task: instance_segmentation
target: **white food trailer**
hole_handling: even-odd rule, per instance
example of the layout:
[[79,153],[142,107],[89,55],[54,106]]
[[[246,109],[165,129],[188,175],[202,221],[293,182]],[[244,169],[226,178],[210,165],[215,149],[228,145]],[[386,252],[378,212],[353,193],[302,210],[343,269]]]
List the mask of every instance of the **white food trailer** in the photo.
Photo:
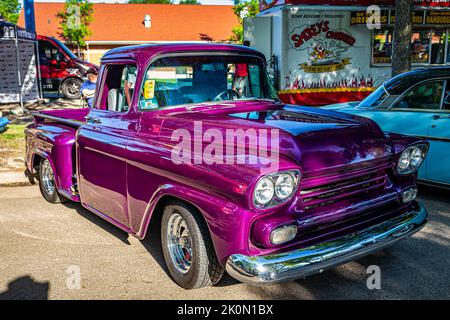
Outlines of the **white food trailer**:
[[[393,30],[395,19],[395,0],[260,0],[260,12],[256,17],[244,19],[244,40],[246,44],[263,52],[270,60],[271,64],[278,76],[277,86],[282,100],[291,103],[311,105],[319,105],[356,100],[360,100],[372,92],[374,88],[390,77],[391,73]],[[414,0],[412,46],[412,56],[413,68],[450,63],[450,51],[448,47],[450,35],[450,0]],[[379,19],[372,19],[374,13],[378,14]]]

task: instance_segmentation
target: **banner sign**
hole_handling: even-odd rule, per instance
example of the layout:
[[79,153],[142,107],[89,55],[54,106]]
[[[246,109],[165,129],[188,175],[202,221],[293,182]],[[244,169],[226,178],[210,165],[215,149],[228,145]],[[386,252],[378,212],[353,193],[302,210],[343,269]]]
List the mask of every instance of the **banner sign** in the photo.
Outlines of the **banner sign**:
[[[395,0],[260,0],[260,11],[266,10],[276,6],[285,4],[298,5],[320,5],[353,6],[368,6],[372,5],[387,6],[395,7]],[[413,0],[414,6],[419,7],[450,7],[450,0]]]
[[450,24],[450,11],[427,11],[425,15],[425,24],[432,24],[445,25]]
[[[365,25],[367,24],[367,20],[372,14],[372,13],[364,11],[351,11],[351,15],[350,24],[353,25]],[[380,23],[383,24],[387,24],[389,20],[389,10],[381,10],[380,15]]]
[[26,40],[36,40],[36,34],[26,29],[17,26],[8,22],[1,20],[0,21],[0,39],[7,40],[15,40],[16,38]]
[[[424,11],[413,11],[413,15],[412,20],[413,24],[417,25],[419,24],[423,24],[424,22]],[[393,10],[391,10],[390,17],[390,24],[395,24],[395,11]]]
[[272,8],[272,7],[280,5],[285,3],[285,1],[283,0],[260,0],[259,5],[260,12],[261,11],[266,10]]
[[[427,11],[421,10],[423,11],[413,11],[413,25],[450,25],[450,11],[437,11],[433,10],[431,11],[427,10]],[[372,14],[365,11],[352,11],[351,14],[350,25],[365,25],[367,22],[367,20]],[[395,10],[381,10],[380,21],[382,25],[391,24],[391,25],[395,24]]]

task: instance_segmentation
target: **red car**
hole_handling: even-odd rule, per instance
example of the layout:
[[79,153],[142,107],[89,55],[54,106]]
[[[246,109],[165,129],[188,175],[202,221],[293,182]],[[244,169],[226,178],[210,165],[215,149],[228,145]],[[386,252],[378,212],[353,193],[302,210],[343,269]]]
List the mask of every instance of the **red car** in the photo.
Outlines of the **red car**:
[[96,65],[80,59],[73,54],[65,45],[58,40],[52,37],[38,36],[39,54],[39,60],[42,86],[43,92],[57,92],[61,94],[66,98],[71,99],[76,99],[80,98],[80,87],[84,80],[86,72],[89,68],[99,69]]

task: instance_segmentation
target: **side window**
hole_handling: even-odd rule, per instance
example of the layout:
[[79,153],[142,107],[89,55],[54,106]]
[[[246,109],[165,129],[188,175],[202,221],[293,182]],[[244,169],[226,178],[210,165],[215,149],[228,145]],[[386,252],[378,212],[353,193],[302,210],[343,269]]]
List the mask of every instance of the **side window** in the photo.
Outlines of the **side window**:
[[440,108],[443,93],[443,81],[432,81],[434,82],[429,82],[414,88],[406,94],[406,95],[393,109],[407,109],[430,110],[436,110]]
[[127,112],[131,104],[135,86],[137,69],[136,65],[115,65],[106,65],[106,77],[102,89],[102,98],[101,109],[118,112]]
[[192,57],[170,57],[157,60],[147,69],[140,94],[139,106],[140,110],[151,110],[163,107],[215,101],[229,101],[233,100],[258,98],[276,95],[267,92],[268,88],[266,75],[263,64],[257,59],[242,57],[218,57],[194,56]]
[[228,70],[234,70],[232,85],[232,89],[238,92],[240,98],[258,98],[263,96],[261,81],[262,72],[260,66],[255,64],[238,63],[236,64],[231,64],[228,66]]
[[49,42],[45,41],[39,41],[39,53],[40,63],[46,63],[50,60],[54,60],[57,58],[59,51],[54,45]]
[[260,69],[260,66],[251,64],[250,63],[249,68],[250,81],[252,96],[254,97],[258,97],[258,98],[263,96],[262,92],[261,83],[261,78],[260,78],[262,73]]
[[447,79],[446,82],[446,88],[445,90],[443,104],[442,109],[448,111],[450,111],[450,79]]

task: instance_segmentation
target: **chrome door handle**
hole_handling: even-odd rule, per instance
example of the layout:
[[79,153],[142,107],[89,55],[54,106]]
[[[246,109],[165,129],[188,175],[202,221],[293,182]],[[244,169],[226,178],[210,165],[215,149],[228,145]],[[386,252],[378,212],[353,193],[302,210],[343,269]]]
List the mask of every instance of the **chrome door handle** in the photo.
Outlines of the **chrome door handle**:
[[433,115],[433,119],[436,120],[441,118],[441,116],[439,115]]
[[88,117],[90,116],[86,117],[86,121],[89,123],[100,124],[101,122],[99,118],[93,117]]

